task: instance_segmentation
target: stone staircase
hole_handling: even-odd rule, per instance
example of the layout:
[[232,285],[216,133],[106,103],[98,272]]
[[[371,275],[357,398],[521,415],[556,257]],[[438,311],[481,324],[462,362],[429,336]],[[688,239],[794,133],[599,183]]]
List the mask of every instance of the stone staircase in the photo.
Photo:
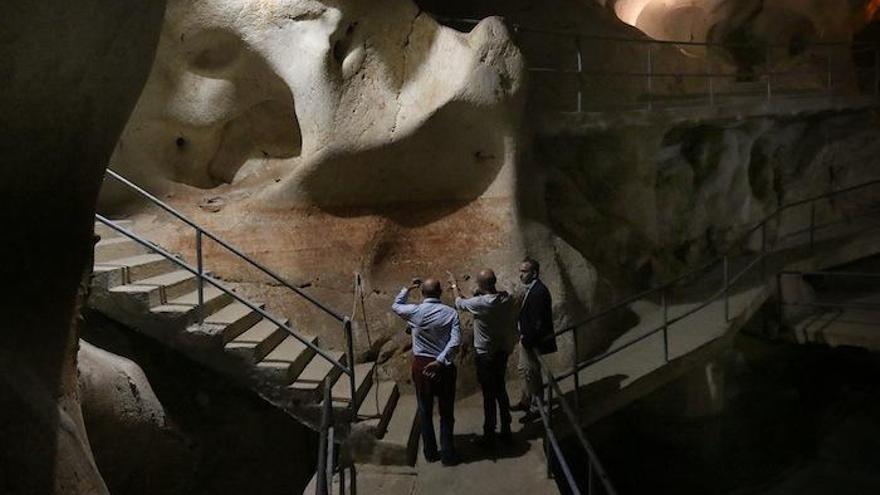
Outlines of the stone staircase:
[[[340,413],[348,409],[352,401],[350,384],[339,368],[268,319],[233,297],[208,283],[203,284],[203,323],[198,323],[198,281],[196,276],[163,255],[153,253],[140,243],[101,223],[95,223],[95,232],[102,238],[95,246],[95,261],[89,307],[133,330],[144,334],[233,380],[316,431],[320,425],[324,385],[330,383],[333,408]],[[357,421],[351,429],[360,433],[360,458],[387,464],[414,463],[418,442],[415,400],[413,395],[402,395],[396,383],[378,379],[375,362],[355,364],[356,389],[354,398],[359,405]],[[320,345],[320,338],[297,330],[297,335],[316,345]],[[341,363],[346,364],[346,353],[329,349],[330,355]],[[113,223],[128,231],[132,230],[132,221],[120,220]]]

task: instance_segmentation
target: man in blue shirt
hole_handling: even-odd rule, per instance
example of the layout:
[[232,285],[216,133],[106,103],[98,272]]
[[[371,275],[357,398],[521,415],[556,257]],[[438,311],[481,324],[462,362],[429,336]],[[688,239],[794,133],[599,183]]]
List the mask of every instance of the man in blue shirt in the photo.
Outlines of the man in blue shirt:
[[[457,458],[453,441],[454,419],[454,407],[457,370],[453,360],[456,350],[460,343],[460,323],[457,311],[441,302],[442,287],[437,279],[428,279],[423,282],[415,278],[410,286],[402,289],[395,299],[391,309],[408,323],[412,338],[412,376],[416,391],[419,410],[424,454],[428,462],[436,461],[441,455],[444,466],[454,464]],[[438,399],[440,422],[441,451],[439,456],[433,424],[433,414],[434,396]],[[409,292],[420,286],[423,298],[422,304],[408,304]]]

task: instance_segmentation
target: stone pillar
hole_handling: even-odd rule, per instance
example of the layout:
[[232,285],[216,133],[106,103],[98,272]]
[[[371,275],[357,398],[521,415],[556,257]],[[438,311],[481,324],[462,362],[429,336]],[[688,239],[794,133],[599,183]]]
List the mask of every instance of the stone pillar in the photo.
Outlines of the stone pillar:
[[74,2],[57,0],[7,1],[0,4],[0,134],[0,224],[4,230],[0,244],[0,275],[4,287],[0,300],[0,395],[0,494],[99,494],[108,491],[94,463],[82,419],[76,381],[77,305],[79,283],[90,268],[95,203],[104,168],[148,74],[164,9],[164,0],[85,0]]

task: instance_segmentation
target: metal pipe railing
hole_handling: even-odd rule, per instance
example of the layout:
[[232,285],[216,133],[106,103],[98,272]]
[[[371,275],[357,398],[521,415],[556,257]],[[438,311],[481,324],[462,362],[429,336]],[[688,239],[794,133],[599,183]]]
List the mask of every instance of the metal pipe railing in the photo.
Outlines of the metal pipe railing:
[[195,230],[198,236],[206,236],[245,262],[310,302],[310,303],[341,323],[346,317],[331,309],[307,293],[284,278],[242,252],[218,236],[204,229],[180,212],[147,191],[132,182],[123,176],[108,168],[107,175],[137,193]]
[[[574,411],[568,402],[550,368],[540,354],[531,349],[526,349],[532,358],[538,363],[547,382],[544,386],[550,390],[550,398],[545,409],[542,405],[542,399],[537,397],[539,408],[546,431],[548,440],[552,437],[551,445],[559,460],[561,465],[566,462],[562,453],[558,448],[548,414],[553,402],[552,398],[554,392],[568,422],[581,446],[587,455],[591,474],[595,473],[604,487],[606,495],[616,495],[616,491],[600,459],[586,436]],[[571,484],[570,472],[565,476]]]
[[[354,364],[353,335],[351,319],[331,309],[306,292],[213,233],[203,228],[182,213],[120,174],[108,168],[106,174],[121,184],[195,230],[196,258],[196,268],[194,273],[198,278],[198,295],[197,318],[200,325],[206,316],[204,310],[204,282],[212,280],[205,276],[203,238],[207,237],[247,264],[304,299],[323,312],[342,324],[346,345],[346,351],[348,366],[344,367],[327,353],[311,343],[300,337],[274,317],[265,317],[292,335],[345,372],[348,376],[351,389],[350,416],[352,422],[356,419],[359,405],[356,392],[356,381]],[[234,297],[253,309],[257,307],[233,294]],[[169,256],[172,261],[178,262],[175,257]],[[254,310],[266,315],[260,308]],[[153,248],[158,247],[149,243]],[[130,236],[134,234],[125,233]]]
[[[645,290],[608,306],[589,316],[580,322],[570,325],[554,333],[557,337],[581,327],[624,307],[628,306],[636,301],[648,298],[666,289],[671,289],[681,281],[704,272],[713,267],[723,263],[724,257],[733,253],[725,253],[700,266],[675,277],[657,287]],[[783,212],[810,203],[839,196],[854,191],[880,184],[880,179],[840,189],[823,194],[785,204],[779,207],[772,213],[768,215],[757,224],[746,231],[742,240],[748,239],[751,235],[759,230],[766,229],[768,225]],[[802,232],[814,231],[823,227],[811,222],[811,227]],[[794,235],[801,232],[796,232],[791,235]]]
[[[541,399],[537,398],[539,413],[546,432],[546,440],[562,471],[569,489],[573,495],[581,495],[581,491],[573,476],[572,471],[562,451],[558,441],[553,431],[549,416],[548,405]],[[550,456],[545,454],[547,458],[548,470],[550,463]]]
[[[789,203],[781,206],[763,219],[760,223],[749,229],[735,246],[745,244],[755,232],[761,231],[760,253],[742,268],[731,273],[732,249],[710,262],[676,277],[659,286],[629,297],[602,310],[575,324],[555,333],[557,337],[570,332],[576,334],[579,328],[609,315],[615,311],[627,308],[635,301],[649,298],[659,294],[662,314],[662,324],[639,336],[600,354],[575,363],[571,368],[554,376],[553,383],[573,377],[578,391],[580,382],[579,372],[599,362],[606,360],[619,353],[662,332],[664,363],[676,357],[670,355],[669,334],[670,327],[700,312],[717,301],[723,299],[724,322],[730,322],[730,290],[748,274],[759,268],[763,283],[767,281],[767,257],[775,251],[768,246],[767,230],[769,225],[780,218],[783,212],[809,204],[811,213],[809,227],[776,239],[780,241],[790,236],[808,234],[807,245],[812,253],[816,244],[815,232],[848,221],[855,217],[876,213],[877,209],[867,208],[867,212],[836,222],[820,224],[816,220],[816,203],[880,184],[880,180],[873,180]],[[722,287],[692,308],[674,317],[669,316],[670,297],[677,284],[686,279],[696,278],[710,269],[720,267],[722,271]],[[573,355],[579,357],[581,339],[573,338],[574,347]],[[789,272],[776,273],[778,293],[781,289],[779,277]],[[780,304],[780,318],[785,314]]]
[[347,366],[342,364],[325,351],[301,336],[292,328],[273,315],[224,286],[212,277],[187,264],[159,246],[117,225],[113,222],[100,214],[96,214],[96,220],[121,234],[164,257],[179,267],[189,272],[200,279],[208,283],[279,327],[308,348],[347,374],[353,374],[354,367],[352,363]]
[[[809,70],[774,71],[773,49],[790,49],[790,43],[764,43],[758,44],[718,42],[702,42],[686,40],[656,40],[646,36],[642,38],[600,35],[593,33],[566,30],[537,28],[518,24],[509,24],[514,33],[572,38],[575,46],[574,68],[530,66],[527,71],[538,74],[557,74],[578,77],[577,100],[573,112],[579,114],[585,111],[584,90],[584,77],[619,77],[644,79],[646,93],[644,105],[648,111],[652,111],[663,97],[682,102],[699,101],[708,102],[709,107],[715,107],[720,96],[740,96],[741,92],[725,90],[716,86],[715,81],[719,79],[738,79],[745,74],[738,72],[714,71],[711,61],[713,53],[739,48],[764,51],[763,70],[749,71],[746,75],[753,79],[764,79],[761,94],[753,95],[770,104],[775,99],[790,97],[806,91],[805,95],[834,95],[836,90],[835,68],[841,73],[842,79],[870,70],[876,82],[871,90],[864,93],[876,98],[880,95],[880,45],[870,42],[836,41],[812,42],[805,48],[813,48],[825,54],[824,66]],[[584,67],[582,41],[608,43],[629,44],[637,47],[646,46],[646,68],[644,72],[615,71],[601,69],[591,70]],[[657,72],[655,47],[699,47],[706,52],[706,72]],[[657,92],[656,80],[665,78],[683,80],[687,78],[707,79],[707,95],[699,96],[677,93],[661,94]],[[835,52],[846,51],[840,59],[851,60],[853,55],[859,53],[873,53],[872,67],[866,68],[855,65],[834,63]],[[477,25],[479,19],[441,17],[436,17],[440,22],[470,26]],[[802,84],[804,77],[815,77],[817,88],[804,88]],[[797,78],[798,83],[786,87],[785,81]],[[861,90],[857,84],[852,88]]]
[[[615,42],[675,45],[703,47],[726,47],[755,48],[755,44],[746,43],[710,42],[701,42],[689,40],[659,40],[646,37],[642,38],[602,35],[577,31],[534,27],[511,23],[507,25],[516,32],[530,32],[542,34],[581,38]],[[875,46],[870,42],[826,41],[811,42],[809,46]],[[445,16],[435,16],[436,20],[442,23],[459,23],[473,26],[479,23],[482,19],[468,18],[460,18]],[[780,48],[791,48],[789,43],[764,43],[757,46],[768,46]]]

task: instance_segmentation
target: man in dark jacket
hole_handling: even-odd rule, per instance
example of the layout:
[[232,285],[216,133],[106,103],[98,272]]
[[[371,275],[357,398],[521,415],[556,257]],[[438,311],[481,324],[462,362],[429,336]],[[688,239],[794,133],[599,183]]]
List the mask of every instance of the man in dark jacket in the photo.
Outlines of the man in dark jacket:
[[536,359],[527,351],[532,350],[541,355],[553,353],[557,351],[552,315],[552,300],[549,290],[539,279],[540,265],[536,260],[526,257],[520,265],[520,281],[525,285],[525,289],[518,318],[518,329],[520,336],[520,352],[518,369],[524,383],[523,393],[519,404],[511,409],[528,411],[523,421],[531,421],[537,417],[537,412],[530,410],[535,398],[542,395],[542,379],[540,365]]

